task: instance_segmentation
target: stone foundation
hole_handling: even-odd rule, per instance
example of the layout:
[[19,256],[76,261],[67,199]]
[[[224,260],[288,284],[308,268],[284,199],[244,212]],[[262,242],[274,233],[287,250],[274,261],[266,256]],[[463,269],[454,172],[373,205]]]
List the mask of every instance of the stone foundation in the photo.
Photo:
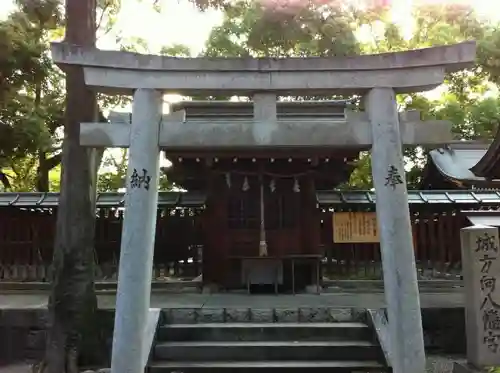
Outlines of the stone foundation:
[[[346,322],[354,320],[365,321],[365,315],[364,310],[321,307],[303,307],[299,308],[278,308],[268,309],[234,308],[193,308],[163,309],[165,323],[238,322]],[[0,310],[0,364],[10,363],[22,361],[37,361],[42,358],[45,347],[47,310]],[[442,309],[422,309],[422,315],[425,344],[428,351],[465,354],[465,339],[464,310],[460,308]],[[101,310],[106,326],[106,337],[111,339],[114,311]]]
[[[0,310],[0,364],[8,364],[18,362],[38,362],[43,358],[45,350],[46,334],[46,328],[48,317],[48,311],[45,309],[19,310],[11,309]],[[104,310],[100,310],[99,318],[107,328],[103,332],[108,341],[112,336],[112,328],[114,316],[114,312]]]
[[424,334],[424,338],[426,350],[451,354],[465,354],[466,350],[465,315],[463,308],[427,308],[422,310],[422,319]]
[[45,331],[47,320],[47,310],[0,310],[0,363],[8,363],[20,361],[36,361],[42,359],[45,346],[45,339],[46,335]]

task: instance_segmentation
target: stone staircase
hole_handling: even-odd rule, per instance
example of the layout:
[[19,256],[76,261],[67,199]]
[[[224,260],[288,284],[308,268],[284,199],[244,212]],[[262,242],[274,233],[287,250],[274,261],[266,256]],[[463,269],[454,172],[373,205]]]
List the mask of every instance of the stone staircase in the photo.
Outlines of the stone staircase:
[[325,309],[280,309],[258,310],[202,309],[182,310],[178,309],[165,311],[158,329],[148,366],[149,373],[183,372],[264,372],[268,370],[284,372],[307,370],[337,372],[388,372],[383,353],[372,328],[365,322],[366,316],[364,312],[324,308]]

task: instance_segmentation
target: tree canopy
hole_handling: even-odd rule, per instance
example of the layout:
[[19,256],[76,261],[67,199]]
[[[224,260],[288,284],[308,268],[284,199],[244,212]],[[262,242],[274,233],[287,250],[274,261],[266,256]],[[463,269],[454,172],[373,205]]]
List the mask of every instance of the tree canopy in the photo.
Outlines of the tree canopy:
[[62,25],[60,3],[56,0],[46,0],[37,2],[17,0],[18,9],[9,16],[7,20],[0,23],[0,44],[4,53],[0,54],[0,119],[0,174],[4,187],[10,187],[12,183],[21,189],[32,189],[23,180],[29,180],[36,185],[36,167],[21,167],[36,164],[31,158],[36,157],[38,153],[49,153],[55,150],[58,141],[56,131],[62,124],[63,104],[64,100],[62,76],[52,63],[48,51],[48,41],[52,34],[57,32]]
[[[490,140],[496,132],[500,115],[498,89],[500,82],[500,33],[498,25],[480,18],[471,7],[462,5],[428,5],[414,8],[412,18],[405,24],[395,23],[389,7],[349,7],[338,1],[285,2],[267,0],[257,1],[191,0],[200,9],[218,7],[223,13],[222,23],[212,29],[201,55],[228,57],[340,56],[398,51],[453,43],[473,39],[478,41],[477,63],[472,69],[448,75],[441,91],[431,95],[425,94],[399,95],[398,99],[401,109],[420,109],[424,116],[451,120],[456,138]],[[17,0],[17,9],[4,21],[0,21],[0,44],[4,52],[0,56],[0,176],[4,190],[57,190],[58,186],[62,121],[65,89],[61,73],[52,63],[48,51],[48,41],[63,34],[62,9],[60,0]],[[126,150],[105,154],[104,167],[100,172],[99,183],[101,190],[115,190],[124,185]],[[111,32],[119,15],[121,0],[98,0],[98,35]],[[417,186],[427,155],[425,149],[406,149],[409,186]],[[371,188],[369,154],[362,154],[347,188]],[[123,40],[117,37],[118,49],[148,52],[148,41],[138,38]],[[160,54],[175,56],[192,56],[190,49],[182,44],[165,44]],[[99,101],[102,112],[128,103],[127,97],[112,98],[100,95]],[[153,0],[147,0],[159,10],[161,3]]]
[[[266,56],[275,57],[298,56],[336,56],[393,52],[455,43],[467,40],[477,40],[479,48],[476,66],[469,70],[451,74],[446,77],[443,92],[436,97],[423,94],[399,95],[398,99],[401,109],[420,109],[425,117],[451,120],[456,139],[472,139],[491,140],[497,130],[500,111],[500,100],[497,94],[500,70],[499,48],[500,34],[498,27],[482,19],[468,6],[453,4],[428,5],[413,8],[413,25],[398,25],[391,20],[391,8],[384,6],[361,8],[347,7],[340,1],[299,3],[294,7],[280,7],[278,2],[257,2],[242,0],[225,7],[223,24],[214,28],[206,44],[205,54],[209,56]],[[417,187],[426,158],[426,150],[415,148],[406,150],[409,187]],[[347,188],[370,188],[372,184],[369,158],[369,154],[361,154]]]

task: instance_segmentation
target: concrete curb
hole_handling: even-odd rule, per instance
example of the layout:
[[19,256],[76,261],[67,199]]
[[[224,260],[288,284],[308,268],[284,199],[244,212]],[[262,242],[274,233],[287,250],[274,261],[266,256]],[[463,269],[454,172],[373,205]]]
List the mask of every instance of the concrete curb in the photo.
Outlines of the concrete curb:
[[[51,284],[47,282],[0,282],[0,293],[7,292],[49,292],[51,288]],[[200,292],[201,283],[190,281],[163,282],[155,281],[152,284],[152,291],[164,291],[166,292],[173,291],[182,293],[187,292],[191,293],[194,292]],[[95,288],[97,293],[108,293],[110,292],[115,293],[117,289],[117,282],[95,282]]]

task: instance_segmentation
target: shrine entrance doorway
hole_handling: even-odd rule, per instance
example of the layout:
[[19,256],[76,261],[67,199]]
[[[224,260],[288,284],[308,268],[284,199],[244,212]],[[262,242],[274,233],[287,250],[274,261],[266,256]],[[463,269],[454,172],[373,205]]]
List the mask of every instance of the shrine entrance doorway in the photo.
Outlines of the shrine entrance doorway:
[[[301,193],[298,179],[289,178],[273,179],[266,176],[262,177],[245,177],[236,179],[227,196],[228,232],[231,244],[231,255],[250,256],[282,256],[286,254],[300,253],[301,245],[301,226],[300,221]],[[264,239],[267,244],[267,252],[259,251],[262,233],[265,233]],[[263,191],[263,198],[260,197]]]
[[291,270],[287,264],[286,258],[301,253],[303,246],[303,228],[301,218],[301,210],[303,203],[303,195],[298,178],[288,177],[277,178],[270,175],[237,175],[232,177],[226,200],[227,216],[227,233],[229,242],[228,256],[231,279],[230,283],[238,287],[245,286],[248,292],[275,292],[291,288]]

